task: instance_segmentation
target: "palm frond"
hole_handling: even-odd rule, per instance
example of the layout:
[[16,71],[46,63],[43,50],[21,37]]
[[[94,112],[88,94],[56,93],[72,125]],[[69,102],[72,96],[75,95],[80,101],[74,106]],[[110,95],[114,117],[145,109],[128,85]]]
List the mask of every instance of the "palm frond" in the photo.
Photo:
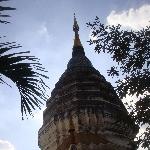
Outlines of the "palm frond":
[[[28,114],[32,115],[32,110],[34,110],[38,107],[39,108],[41,108],[41,104],[43,104],[43,101],[46,101],[48,97],[47,98],[46,92],[47,86],[43,80],[44,79],[48,79],[48,78],[45,74],[45,68],[43,68],[39,61],[39,59],[33,56],[28,56],[29,51],[23,52],[17,52],[13,53],[10,51],[11,49],[21,47],[13,42],[14,43],[10,43],[8,42],[2,45],[0,42],[0,74],[1,74],[9,78],[15,83],[19,90],[21,97],[21,109],[22,117],[24,117],[24,114]],[[0,76],[0,83],[7,83],[3,81],[2,76]]]
[[[9,10],[16,10],[16,8],[3,6],[0,5],[0,18],[6,18],[10,17],[10,15],[4,14],[2,13]],[[4,20],[3,20],[0,19],[0,23],[2,23],[7,24],[11,22]],[[0,0],[0,3],[6,1],[10,1],[8,0]]]

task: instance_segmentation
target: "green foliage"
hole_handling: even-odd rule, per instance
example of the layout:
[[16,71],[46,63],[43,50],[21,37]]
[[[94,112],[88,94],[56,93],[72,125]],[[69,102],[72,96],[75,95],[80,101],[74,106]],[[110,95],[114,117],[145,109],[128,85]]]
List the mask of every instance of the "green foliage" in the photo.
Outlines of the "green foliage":
[[[6,83],[3,78],[3,76],[5,76],[11,79],[16,85],[19,90],[21,98],[21,107],[22,119],[24,116],[24,112],[27,116],[28,112],[31,116],[32,114],[32,110],[35,110],[37,108],[41,108],[41,104],[43,104],[43,101],[46,101],[48,97],[47,98],[46,91],[47,86],[45,83],[43,79],[47,79],[49,78],[45,75],[44,75],[46,71],[45,70],[40,63],[38,58],[37,58],[33,56],[29,56],[29,51],[23,52],[14,52],[11,50],[17,49],[21,47],[20,45],[16,44],[16,42],[0,42],[0,83],[2,84]],[[5,18],[10,16],[8,15],[6,15],[2,13],[6,10],[15,10],[15,8],[0,6],[0,18]],[[4,23],[5,24],[9,23],[8,21],[4,20],[0,20],[0,23]],[[0,2],[5,1],[7,0],[0,0]],[[1,40],[3,37],[0,38]]]
[[134,121],[140,126],[148,126],[142,136],[138,138],[137,143],[138,147],[140,145],[145,148],[149,148],[150,140],[150,26],[147,27],[138,31],[128,30],[122,30],[121,25],[114,26],[106,25],[101,23],[98,17],[96,17],[95,21],[91,23],[87,23],[87,25],[92,31],[91,37],[95,37],[88,41],[90,45],[95,44],[95,51],[100,54],[101,52],[110,54],[114,62],[118,62],[116,66],[112,66],[108,71],[108,75],[113,76],[122,76],[125,78],[122,80],[120,79],[116,81],[117,83],[116,91],[121,99],[128,95],[132,95],[130,96],[136,95],[138,98],[142,96],[139,101],[136,102],[132,105],[128,103],[128,107],[130,111],[130,114]]

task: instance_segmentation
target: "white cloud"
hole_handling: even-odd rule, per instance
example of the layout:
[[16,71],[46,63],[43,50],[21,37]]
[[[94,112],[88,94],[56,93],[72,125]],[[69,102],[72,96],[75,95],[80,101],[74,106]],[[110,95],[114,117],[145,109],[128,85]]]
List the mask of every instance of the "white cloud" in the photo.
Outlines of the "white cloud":
[[137,9],[130,8],[129,10],[125,10],[121,12],[116,12],[114,9],[107,17],[107,24],[111,25],[115,25],[120,24],[124,27],[127,28],[131,28],[135,30],[137,30],[143,27],[150,25],[150,5],[147,4],[142,6]]
[[0,140],[0,150],[15,150],[14,146],[9,142],[4,140]]
[[[135,93],[133,96],[127,94],[126,97],[125,97],[122,99],[123,103],[127,103],[126,102],[133,105],[139,100],[141,99],[139,98],[144,98],[146,94],[147,95],[150,95],[150,93],[147,91],[146,91],[141,95],[140,93],[138,97],[137,97]],[[131,103],[131,101],[132,101],[132,102]]]
[[[127,102],[128,103],[133,105],[134,103],[135,105],[135,101],[136,102],[141,98],[143,98],[145,94],[148,95],[150,94],[148,91],[145,91],[143,95],[139,95],[139,97],[135,96],[137,95],[129,96],[131,95],[126,95],[126,97],[122,99],[123,103]],[[138,134],[136,136],[138,139],[142,134],[143,133],[144,133],[146,129],[147,125],[144,125],[140,126],[140,128]],[[140,146],[138,149],[139,150],[148,150],[146,149],[145,149]],[[130,101],[132,101],[133,99],[133,102],[130,103]]]
[[37,31],[37,33],[40,39],[41,38],[45,38],[43,39],[41,40],[44,40],[47,42],[50,42],[51,41],[51,37],[48,31],[47,27],[45,23],[41,24],[41,25]]
[[[23,31],[17,34],[16,38],[16,42],[17,41],[23,46],[24,50],[25,48],[30,49],[39,49],[40,52],[42,47],[42,52],[45,48],[46,47],[50,45],[53,38],[52,33],[49,33],[49,31],[46,23],[45,22],[41,22],[43,23],[36,24],[32,26],[29,28],[27,28]],[[36,51],[37,53],[37,50]]]
[[127,103],[126,102],[130,104],[130,103],[133,99],[133,103],[132,103],[133,105],[136,101],[137,102],[138,99],[136,95],[130,96],[132,95],[125,95],[127,96],[122,99],[123,103]]

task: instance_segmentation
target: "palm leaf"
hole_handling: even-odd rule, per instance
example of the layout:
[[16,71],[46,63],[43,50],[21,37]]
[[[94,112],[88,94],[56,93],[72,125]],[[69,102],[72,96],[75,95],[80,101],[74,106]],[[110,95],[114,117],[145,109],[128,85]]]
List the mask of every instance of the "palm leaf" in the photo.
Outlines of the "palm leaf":
[[[19,90],[21,97],[21,109],[22,117],[24,117],[24,114],[28,114],[32,115],[32,111],[36,108],[41,108],[41,103],[42,105],[44,100],[45,102],[48,98],[46,94],[47,85],[44,83],[43,79],[48,79],[48,78],[45,74],[45,70],[39,62],[39,59],[33,56],[28,56],[29,51],[23,52],[17,52],[13,53],[12,54],[11,49],[21,47],[13,42],[12,44],[8,42],[4,44],[0,44],[1,45],[0,50],[0,74],[1,74],[11,79],[16,85]],[[5,83],[2,77],[1,75],[0,78],[0,83]]]
[[[16,8],[3,6],[0,6],[0,18],[5,18],[10,17],[10,15],[4,14],[2,13],[5,11],[12,10],[16,10]],[[3,20],[0,19],[0,23],[2,23],[7,24],[11,22],[4,20]],[[4,1],[9,1],[7,0],[0,0],[0,3]]]

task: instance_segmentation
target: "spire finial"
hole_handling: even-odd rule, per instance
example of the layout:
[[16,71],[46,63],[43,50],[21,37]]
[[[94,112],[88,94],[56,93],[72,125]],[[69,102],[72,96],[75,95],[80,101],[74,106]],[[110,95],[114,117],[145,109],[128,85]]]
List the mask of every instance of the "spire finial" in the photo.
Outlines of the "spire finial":
[[74,45],[74,47],[81,46],[82,46],[81,41],[80,43],[79,33],[78,35],[79,28],[76,17],[75,16],[75,12],[74,14],[74,21],[73,30],[75,33]]
[[73,31],[76,33],[74,34],[78,34],[79,28],[75,15],[75,12],[74,15],[74,20]]

